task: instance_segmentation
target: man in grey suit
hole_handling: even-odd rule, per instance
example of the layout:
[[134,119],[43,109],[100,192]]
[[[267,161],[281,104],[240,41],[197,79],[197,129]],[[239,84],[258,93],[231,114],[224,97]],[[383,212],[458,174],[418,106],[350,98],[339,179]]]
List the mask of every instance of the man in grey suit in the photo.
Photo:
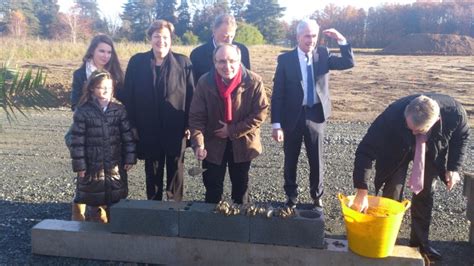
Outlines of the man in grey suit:
[[286,205],[293,208],[296,206],[298,196],[296,178],[297,164],[303,140],[305,145],[310,168],[310,194],[313,201],[313,209],[322,212],[323,178],[323,145],[326,122],[331,113],[331,104],[329,92],[329,70],[342,70],[352,68],[354,64],[352,48],[343,35],[334,29],[328,29],[322,32],[329,37],[337,40],[340,48],[341,55],[330,54],[328,48],[321,46],[316,46],[319,32],[319,26],[315,20],[305,19],[300,22],[297,27],[297,47],[293,50],[279,56],[275,75],[271,106],[272,138],[279,143],[283,141],[284,151],[284,188],[287,198]]

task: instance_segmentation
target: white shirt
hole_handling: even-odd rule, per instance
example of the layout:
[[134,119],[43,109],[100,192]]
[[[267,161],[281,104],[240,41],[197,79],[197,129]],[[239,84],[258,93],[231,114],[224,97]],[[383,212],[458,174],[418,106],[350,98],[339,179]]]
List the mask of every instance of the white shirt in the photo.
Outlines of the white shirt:
[[[304,95],[302,103],[303,106],[308,104],[307,103],[307,83],[308,75],[307,66],[308,64],[311,66],[311,70],[314,92],[313,90],[314,100],[314,104],[319,103],[320,101],[318,96],[316,92],[316,84],[314,83],[315,79],[314,77],[313,60],[313,56],[312,52],[308,54],[308,58],[307,60],[306,55],[299,47],[297,48],[300,67],[300,68],[302,75],[302,82],[301,80]],[[306,61],[309,60],[309,63]]]

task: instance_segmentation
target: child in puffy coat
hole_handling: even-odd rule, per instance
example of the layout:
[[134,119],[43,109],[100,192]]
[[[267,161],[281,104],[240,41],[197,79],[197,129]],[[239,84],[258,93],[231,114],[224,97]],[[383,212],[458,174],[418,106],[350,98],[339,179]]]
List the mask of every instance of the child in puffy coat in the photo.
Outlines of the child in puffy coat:
[[76,191],[72,210],[74,220],[85,220],[84,215],[80,214],[75,206],[80,203],[93,207],[89,209],[91,220],[105,223],[109,221],[108,207],[112,204],[127,197],[128,191],[127,173],[137,161],[135,140],[125,108],[113,98],[114,83],[110,73],[104,70],[92,72],[84,87],[83,94],[74,113],[70,151],[72,162],[73,171],[77,173]]

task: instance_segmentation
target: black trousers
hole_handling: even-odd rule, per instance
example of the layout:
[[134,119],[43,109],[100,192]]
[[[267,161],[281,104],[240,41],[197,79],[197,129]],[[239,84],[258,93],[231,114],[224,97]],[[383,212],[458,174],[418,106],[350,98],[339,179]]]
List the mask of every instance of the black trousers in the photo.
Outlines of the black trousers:
[[203,174],[203,181],[206,189],[205,200],[208,203],[218,203],[222,198],[226,169],[227,165],[229,169],[229,174],[232,186],[231,193],[231,197],[234,203],[241,204],[248,203],[248,191],[249,171],[251,162],[235,163],[233,157],[232,143],[229,139],[227,142],[222,162],[220,165],[214,164],[204,160],[203,163],[203,168],[207,169]]
[[[425,163],[424,181],[423,190],[417,195],[412,192],[411,218],[412,216],[410,239],[410,244],[414,246],[425,246],[429,245],[429,229],[431,222],[433,203],[433,195],[439,173],[433,163],[427,159]],[[382,196],[393,199],[398,201],[402,200],[406,177],[407,177],[408,162],[398,169],[392,176],[388,177],[387,182],[384,184]]]
[[[319,199],[323,194],[323,175],[324,171],[323,166],[323,149],[324,133],[326,126],[322,112],[321,104],[318,104],[309,109],[302,107],[301,115],[298,118],[297,124],[293,130],[284,130],[284,189],[287,196],[295,201],[298,195],[297,189],[298,187],[296,180],[297,174],[297,168],[298,158],[300,154],[302,143],[304,141],[310,169],[309,179],[310,183],[310,195],[313,200]],[[314,116],[316,112],[317,119],[309,119],[310,116]]]
[[177,201],[181,201],[184,193],[183,183],[184,179],[184,154],[186,145],[186,141],[184,138],[183,141],[180,156],[172,156],[167,154],[163,151],[158,152],[158,158],[150,159],[145,159],[146,189],[147,199],[152,200],[162,200],[163,196],[163,188],[164,170],[166,165],[166,190],[167,198]]

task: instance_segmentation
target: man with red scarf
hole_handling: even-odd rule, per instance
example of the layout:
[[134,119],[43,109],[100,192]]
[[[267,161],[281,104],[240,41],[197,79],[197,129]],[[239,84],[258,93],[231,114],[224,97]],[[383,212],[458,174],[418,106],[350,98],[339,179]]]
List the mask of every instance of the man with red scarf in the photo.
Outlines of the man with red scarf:
[[221,44],[214,49],[213,58],[215,69],[205,74],[198,82],[190,108],[189,125],[191,132],[191,142],[197,159],[203,162],[203,166],[206,170],[203,174],[203,181],[206,188],[205,201],[209,203],[218,203],[222,197],[225,173],[228,166],[232,187],[231,197],[234,203],[242,204],[248,202],[248,183],[251,160],[257,157],[263,151],[260,139],[260,126],[266,118],[269,104],[265,92],[262,78],[244,67],[241,63],[241,56],[239,48],[231,44]]

